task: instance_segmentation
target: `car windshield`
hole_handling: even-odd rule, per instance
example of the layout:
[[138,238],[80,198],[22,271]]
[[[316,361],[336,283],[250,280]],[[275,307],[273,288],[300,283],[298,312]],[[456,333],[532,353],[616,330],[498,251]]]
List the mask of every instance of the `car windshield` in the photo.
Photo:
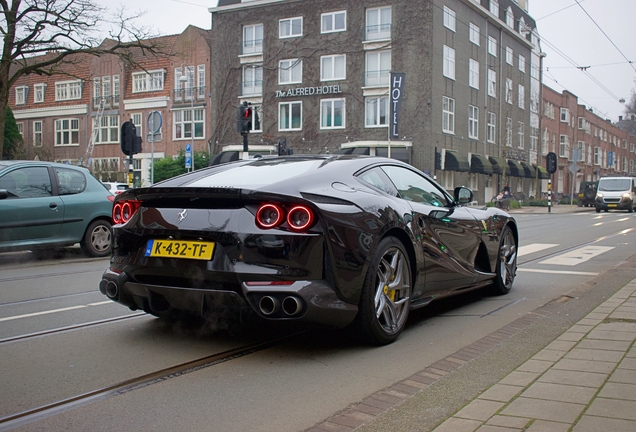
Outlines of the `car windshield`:
[[602,179],[599,183],[598,187],[599,191],[605,191],[610,192],[614,191],[616,192],[623,191],[631,189],[631,179],[617,178],[615,179]]
[[215,172],[208,176],[199,179],[187,185],[189,187],[224,187],[247,188],[256,188],[269,185],[293,178],[321,165],[323,161],[319,160],[274,160],[268,161],[264,160]]

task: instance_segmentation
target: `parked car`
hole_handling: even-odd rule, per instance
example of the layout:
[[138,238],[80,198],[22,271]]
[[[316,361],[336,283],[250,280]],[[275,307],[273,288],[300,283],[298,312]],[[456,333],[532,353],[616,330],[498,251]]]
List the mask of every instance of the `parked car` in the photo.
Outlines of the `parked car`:
[[69,246],[79,243],[83,251],[89,256],[100,257],[109,255],[111,251],[111,220],[114,197],[86,168],[50,162],[32,161],[4,161],[0,162],[0,252],[27,250],[38,252]]
[[597,214],[602,210],[606,212],[611,209],[614,210],[626,210],[631,213],[634,212],[636,204],[636,177],[626,176],[607,176],[599,179],[595,205]]
[[115,195],[119,194],[128,189],[129,189],[129,185],[126,183],[106,182],[102,182],[113,195]]
[[455,188],[453,197],[426,175],[411,166],[393,159],[347,155],[305,156],[300,155],[236,161],[202,169],[143,188],[130,189],[116,197],[113,209],[113,256],[98,288],[113,301],[167,319],[184,312],[213,318],[233,309],[248,309],[266,320],[295,321],[316,326],[341,327],[353,324],[363,338],[376,345],[395,341],[405,325],[410,309],[424,306],[435,299],[489,286],[495,294],[507,294],[516,276],[518,235],[515,219],[501,209],[468,207],[474,196],[466,187]]
[[577,197],[577,206],[582,207],[595,206],[598,181],[581,181],[580,188]]

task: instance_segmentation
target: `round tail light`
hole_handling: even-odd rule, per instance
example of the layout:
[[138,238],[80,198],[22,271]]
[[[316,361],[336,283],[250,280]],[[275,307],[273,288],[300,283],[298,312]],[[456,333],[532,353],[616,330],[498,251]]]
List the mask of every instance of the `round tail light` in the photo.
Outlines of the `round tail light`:
[[303,230],[308,228],[312,225],[314,221],[314,217],[313,213],[309,208],[302,206],[296,206],[291,209],[288,213],[287,217],[287,221],[290,228],[294,230]]
[[263,204],[258,210],[256,216],[256,220],[258,225],[262,228],[267,229],[272,228],[278,225],[282,222],[284,218],[283,214],[283,210],[278,206],[274,204]]

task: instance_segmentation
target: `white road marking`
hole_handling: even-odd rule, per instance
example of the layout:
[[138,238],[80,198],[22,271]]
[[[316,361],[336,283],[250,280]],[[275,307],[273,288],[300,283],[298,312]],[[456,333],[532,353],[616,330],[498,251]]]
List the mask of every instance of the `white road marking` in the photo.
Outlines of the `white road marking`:
[[102,301],[104,302],[93,303],[86,305],[80,305],[69,307],[50,310],[26,314],[0,318],[0,322],[2,322],[25,318],[50,314],[85,308],[92,306],[98,306],[108,304],[112,304],[112,301]]
[[540,264],[574,266],[583,263],[593,258],[614,248],[615,247],[599,246],[587,246],[550,258],[538,263]]
[[518,268],[517,271],[520,272],[542,273],[553,274],[563,274],[574,275],[591,276],[595,276],[599,274],[595,272],[586,272],[566,271],[552,270],[536,269],[532,269]]
[[558,246],[558,244],[550,244],[535,243],[523,246],[522,246],[518,248],[518,256],[520,256],[536,252],[553,247]]

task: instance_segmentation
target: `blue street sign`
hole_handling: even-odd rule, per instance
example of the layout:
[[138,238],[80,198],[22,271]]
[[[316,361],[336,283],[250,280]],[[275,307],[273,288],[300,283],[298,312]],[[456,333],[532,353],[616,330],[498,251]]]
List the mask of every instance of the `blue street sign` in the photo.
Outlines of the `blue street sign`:
[[192,159],[191,155],[187,154],[186,153],[185,160],[185,167],[186,169],[190,169],[192,165]]

